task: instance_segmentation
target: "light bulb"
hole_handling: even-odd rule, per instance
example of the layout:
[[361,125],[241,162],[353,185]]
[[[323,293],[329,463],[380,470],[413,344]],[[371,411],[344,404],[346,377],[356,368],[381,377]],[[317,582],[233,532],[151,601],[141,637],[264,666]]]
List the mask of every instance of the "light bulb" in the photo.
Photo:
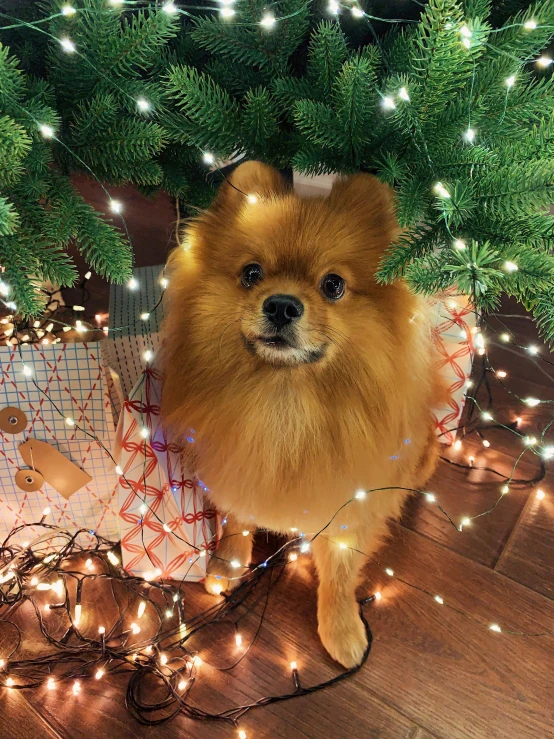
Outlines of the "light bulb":
[[394,571],[390,568],[386,568],[385,571],[387,575],[391,577],[394,576]]
[[138,288],[138,282],[135,278],[131,278],[131,279],[128,283],[128,285],[129,289],[134,290]]
[[160,662],[162,666],[165,666],[167,664],[168,660],[168,656],[162,653],[160,656]]
[[270,13],[266,13],[262,18],[260,22],[261,26],[267,29],[269,29],[273,28],[276,22],[276,20],[274,16]]
[[150,362],[151,361],[153,357],[153,352],[150,350],[148,350],[144,352],[143,357],[146,362]]
[[140,436],[144,439],[148,438],[149,436],[149,430],[146,428],[142,428],[140,432]]
[[166,523],[164,523],[163,526],[163,530],[167,533],[171,533],[172,531],[168,524]]
[[237,560],[232,560],[230,563],[233,568],[236,569],[240,568],[241,567],[241,563]]
[[235,10],[231,7],[226,6],[228,7],[221,7],[220,12],[221,16],[225,18],[229,18],[235,15]]
[[471,519],[467,517],[464,517],[461,522],[461,526],[469,526],[471,523]]
[[141,629],[137,624],[133,622],[131,625],[131,630],[134,635],[136,635],[140,633]]
[[545,494],[543,490],[542,489],[538,489],[536,492],[536,499],[541,500],[542,500],[545,498]]
[[465,23],[464,25],[462,25],[460,29],[460,33],[463,37],[468,38],[472,37],[472,32]]
[[78,695],[79,694],[81,690],[81,686],[79,681],[77,679],[72,686],[72,691],[74,695]]
[[119,564],[119,560],[118,558],[113,551],[112,552],[111,550],[107,552],[107,557],[109,561],[110,561],[112,565],[117,565]]
[[95,678],[96,680],[100,680],[103,676],[104,674],[104,670],[100,668],[100,669],[97,670],[95,674]]
[[436,500],[436,498],[434,494],[430,493],[426,493],[425,496],[428,502],[435,502]]
[[528,30],[534,30],[538,27],[536,21],[531,19],[531,20],[526,21],[524,24],[524,28]]
[[121,213],[123,207],[121,202],[116,200],[111,200],[110,203],[110,207],[113,213]]
[[178,684],[178,690],[182,691],[186,688],[187,684],[187,681],[185,680],[181,680]]
[[145,321],[149,319],[151,313],[145,312],[140,315],[141,320]]
[[193,658],[192,662],[196,667],[200,667],[202,665],[202,661],[200,657],[197,655],[196,654]]
[[50,126],[45,124],[41,124],[40,126],[39,124],[39,129],[42,135],[46,138],[52,138],[54,135],[54,129]]
[[543,455],[545,459],[549,459],[553,457],[554,455],[554,446],[548,446],[543,449]]
[[496,373],[497,377],[501,378],[502,379],[506,378],[507,374],[506,371],[500,370],[499,369]]
[[23,365],[23,374],[26,376],[31,376],[32,374],[32,369],[27,365]]
[[364,16],[364,11],[358,6],[353,6],[351,10],[353,17],[360,18]]
[[501,631],[501,627],[497,624],[491,624],[489,627],[490,630],[495,632],[500,633]]
[[296,670],[297,668],[297,663],[296,661],[292,661],[291,660],[290,665],[291,670]]
[[304,553],[308,552],[310,549],[310,544],[309,542],[305,542],[301,544],[300,549],[301,552]]
[[448,191],[441,182],[437,182],[434,186],[434,190],[437,195],[445,199],[450,198],[450,195]]
[[503,486],[501,490],[501,494],[504,495],[509,493],[509,487],[507,484]]
[[511,88],[515,83],[515,75],[512,75],[505,79],[505,83],[508,88]]
[[146,504],[141,504],[141,505],[139,508],[140,513],[143,515],[147,512],[148,508]]
[[486,411],[482,413],[482,418],[485,420],[489,420],[487,421],[493,420],[493,417],[491,413]]
[[340,5],[335,1],[337,0],[330,0],[328,7],[328,11],[333,14],[336,15],[338,14],[340,10]]
[[391,97],[387,96],[385,96],[382,100],[382,107],[386,108],[387,109],[395,109],[396,107],[394,101]]
[[462,447],[462,441],[460,440],[456,440],[454,443],[453,448],[456,450],[460,450]]
[[507,343],[509,342],[511,337],[510,336],[508,333],[502,333],[499,338],[502,342]]
[[146,111],[150,109],[151,107],[150,103],[144,98],[138,98],[136,102],[137,102],[137,107],[142,111]]
[[238,733],[238,739],[247,739],[247,735],[245,731],[243,730],[239,730]]
[[49,690],[55,689],[56,685],[54,678],[50,677],[47,681],[46,688]]
[[532,355],[536,355],[539,353],[539,349],[537,346],[533,345],[532,345],[528,347],[527,346],[527,351]]
[[398,92],[398,96],[405,101],[410,101],[409,93],[408,92],[406,88],[407,87],[401,87]]
[[340,542],[339,545],[340,549],[345,550],[347,549],[347,546],[345,542]]
[[104,626],[100,626],[98,629],[98,631],[100,635],[104,635],[105,633],[105,628]]
[[160,280],[160,284],[164,290],[165,289],[167,288],[169,283],[168,282],[167,278],[161,278]]
[[214,155],[208,152],[204,152],[203,157],[203,161],[207,164],[213,164],[215,160],[215,159]]
[[464,138],[470,143],[474,141],[475,137],[475,132],[472,128],[468,128],[464,134]]
[[72,53],[76,51],[76,48],[74,44],[70,39],[66,38],[61,38],[63,39],[59,39],[59,41],[64,51],[68,53]]
[[553,61],[550,57],[543,55],[536,60],[536,61],[538,65],[544,68],[545,68],[552,64],[554,62]]
[[75,421],[71,418],[66,416],[65,421],[68,426],[73,426],[75,425]]
[[367,494],[365,490],[358,490],[355,494],[355,498],[359,500],[361,500],[365,499]]
[[61,9],[62,14],[69,17],[74,15],[76,12],[75,8],[69,5],[63,5]]
[[529,406],[529,407],[533,407],[537,406],[541,401],[538,399],[533,397],[529,397],[524,399],[525,404]]
[[247,197],[247,201],[251,204],[257,204],[258,202],[258,198],[257,196],[253,194],[249,194]]
[[6,686],[8,687],[12,687],[15,683],[15,681],[10,677],[8,677],[6,681]]
[[486,440],[488,439],[483,439],[482,442],[483,446],[487,448],[490,447],[490,441]]
[[382,599],[382,595],[380,591],[376,591],[374,594],[374,596],[375,600],[379,601]]
[[177,13],[178,11],[177,7],[171,2],[168,2],[162,6],[162,10],[168,14],[171,15]]
[[513,262],[507,260],[504,264],[504,269],[509,272],[513,272],[518,271],[518,265]]
[[454,247],[459,250],[462,250],[466,248],[466,246],[465,242],[459,239],[456,239],[454,242]]
[[442,597],[438,595],[436,595],[435,594],[434,599],[438,604],[444,604],[444,601]]
[[526,436],[523,441],[525,445],[529,446],[533,446],[537,444],[537,440],[536,437],[532,437]]
[[146,608],[146,603],[145,601],[141,601],[138,606],[137,615],[139,619],[143,616]]
[[251,531],[245,530],[243,532],[242,530],[242,535],[245,537],[249,536],[250,532]]
[[297,560],[298,559],[298,555],[294,552],[293,552],[289,554],[289,561],[293,562]]
[[242,646],[242,638],[241,634],[237,633],[235,636],[235,638],[236,646],[238,647]]

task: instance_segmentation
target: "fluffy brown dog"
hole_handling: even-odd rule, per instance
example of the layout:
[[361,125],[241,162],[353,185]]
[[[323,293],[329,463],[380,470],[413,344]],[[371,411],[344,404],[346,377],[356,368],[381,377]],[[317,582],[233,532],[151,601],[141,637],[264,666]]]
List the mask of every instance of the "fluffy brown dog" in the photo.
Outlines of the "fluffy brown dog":
[[[169,305],[165,324],[163,414],[182,441],[194,427],[196,442],[188,446],[189,464],[208,487],[214,504],[228,517],[224,539],[208,567],[207,590],[215,593],[238,585],[244,569],[232,569],[229,561],[250,562],[253,536],[241,534],[258,526],[281,532],[302,531],[309,537],[324,528],[343,504],[352,499],[310,546],[319,576],[318,607],[319,634],[330,655],[348,668],[360,662],[367,644],[355,596],[359,573],[366,556],[376,551],[387,531],[387,519],[397,517],[408,494],[397,487],[421,487],[433,471],[437,454],[429,413],[441,390],[432,366],[432,340],[423,301],[409,292],[403,282],[380,287],[374,277],[381,256],[398,232],[389,189],[370,175],[358,174],[336,183],[327,199],[303,199],[290,193],[277,171],[254,161],[239,165],[209,210],[192,222],[170,261]],[[353,497],[358,490],[369,490],[364,499]]]

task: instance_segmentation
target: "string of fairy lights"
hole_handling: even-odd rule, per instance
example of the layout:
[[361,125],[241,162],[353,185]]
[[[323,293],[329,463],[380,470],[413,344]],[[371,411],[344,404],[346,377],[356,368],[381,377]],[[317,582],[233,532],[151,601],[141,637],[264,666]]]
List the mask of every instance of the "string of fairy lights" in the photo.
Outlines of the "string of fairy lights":
[[[239,655],[235,664],[246,656],[259,634],[271,593],[285,569],[310,551],[312,541],[324,532],[347,505],[361,505],[370,494],[391,488],[355,491],[320,532],[302,535],[291,529],[292,538],[262,562],[253,564],[230,561],[240,586],[228,596],[222,594],[214,606],[185,620],[185,604],[180,583],[164,583],[161,570],[155,568],[148,579],[129,575],[121,565],[115,543],[94,534],[96,546],[84,548],[79,539],[88,529],[71,533],[47,522],[52,510],[44,509],[42,520],[17,526],[0,545],[0,609],[4,612],[0,624],[10,623],[17,634],[16,647],[8,654],[0,655],[0,680],[7,689],[22,689],[43,686],[52,691],[66,683],[75,696],[83,690],[83,681],[125,671],[130,674],[126,700],[132,714],[143,723],[152,725],[180,713],[196,719],[226,721],[236,727],[239,739],[246,739],[247,731],[239,722],[250,709],[320,690],[355,673],[367,660],[373,639],[361,605],[368,602],[379,603],[385,596],[377,590],[361,603],[360,612],[369,642],[361,664],[326,682],[305,688],[300,681],[301,668],[296,661],[289,665],[294,690],[285,695],[273,696],[224,712],[210,714],[191,705],[190,692],[201,671],[202,657],[188,645],[189,639],[215,623],[232,623],[234,631],[233,644]],[[522,434],[520,418],[505,424],[494,417],[488,377],[492,377],[516,399],[531,409],[554,401],[532,397],[522,398],[505,385],[506,372],[492,366],[486,348],[496,335],[481,315],[471,338],[484,365],[474,392],[470,395],[471,381],[467,383],[467,416],[453,450],[461,451],[465,439],[474,434],[480,435],[484,449],[491,447],[485,435],[487,428],[498,428],[513,434],[524,445],[508,476],[492,470],[502,478],[499,497],[490,508],[473,515],[451,516],[433,492],[409,489],[434,507],[461,533],[475,520],[493,512],[513,485],[535,485],[544,475],[544,461],[554,457],[554,447],[544,440],[553,418],[538,437]],[[84,609],[83,591],[93,582],[111,586],[116,581],[123,582],[139,601],[135,611],[123,607],[113,625],[96,624],[92,633],[88,625],[95,608]],[[16,654],[24,637],[10,617],[22,602],[30,602],[45,640],[55,651],[34,659],[18,659]],[[424,594],[436,604],[471,619],[491,632],[531,637],[553,635],[553,631],[521,632],[463,611],[440,595],[412,583],[388,567],[382,567],[387,577]],[[33,326],[37,333],[29,339],[15,331],[16,304],[9,300],[10,286],[0,280],[0,299],[12,314],[3,320],[14,323],[3,331],[9,343],[18,348],[35,338],[57,344],[62,339],[38,336],[43,326]],[[69,425],[93,439],[116,464],[112,455],[99,438],[62,413],[34,380],[32,367],[23,363],[21,370]],[[246,650],[240,629],[241,608],[249,614],[261,605],[258,630]],[[144,495],[140,509],[158,520],[165,532],[198,552],[198,559],[205,557],[207,549],[184,540],[149,505]],[[331,0],[327,9],[334,16],[347,9],[354,17],[393,23],[405,21],[377,18],[366,13],[358,3],[344,4]],[[532,481],[514,478],[524,452],[537,456],[541,469]],[[520,346],[508,330],[497,335],[498,341],[526,352],[529,358],[549,363],[536,345]],[[144,685],[153,676],[167,691],[157,703],[143,702]],[[384,110],[410,103],[409,86],[402,86],[395,95],[381,95]],[[73,326],[50,316],[49,323],[57,323],[64,333],[72,329],[84,335],[98,328],[78,318]],[[56,637],[46,622],[51,611],[64,615],[64,634]],[[283,19],[267,10],[258,23],[268,32]],[[221,0],[220,15],[230,21],[235,14],[234,0]],[[110,210],[124,221],[122,205],[100,183],[109,199]],[[35,120],[42,137],[61,143],[52,127]],[[163,293],[156,304],[136,318],[148,330],[148,321],[162,303]],[[460,41],[468,50],[473,43],[472,32],[466,23],[460,27]],[[58,40],[63,53],[81,53],[68,36]],[[219,169],[218,156],[206,150],[200,154],[206,166]],[[451,198],[447,186],[438,181],[433,188],[439,201]],[[107,0],[108,7],[129,9],[140,4],[123,0]],[[155,634],[145,638],[144,614],[156,620]],[[164,13],[189,13],[171,1],[161,5]],[[129,480],[122,468],[116,467],[116,474],[139,496],[135,481]],[[59,12],[67,18],[86,10],[63,4]],[[45,532],[32,541],[16,543],[26,530]],[[490,402],[483,408],[476,395],[484,384],[487,388]],[[469,125],[460,138],[471,145],[478,134]],[[471,455],[463,465],[443,456],[449,463],[478,470],[491,469],[476,466]],[[255,206],[263,197],[258,193],[242,193],[249,204]],[[340,549],[360,552],[344,539],[332,538]],[[135,101],[140,112],[151,110],[150,102],[142,96]],[[143,356],[147,373],[153,365],[154,354],[149,349]],[[141,428],[145,461],[149,434],[145,425]],[[528,20],[521,24],[526,33],[538,28],[536,21]],[[539,66],[548,67],[553,61],[544,55],[535,60]],[[506,95],[516,82],[516,74],[505,79]],[[466,243],[454,238],[453,248],[464,251]],[[518,270],[515,262],[505,262],[506,272]],[[134,277],[127,285],[130,290],[141,288]],[[56,595],[56,603],[42,603],[43,598]],[[209,545],[226,537],[215,532]],[[534,494],[539,502],[546,493],[538,488]],[[104,335],[126,327],[103,328]],[[168,287],[167,278],[161,277],[162,290]],[[138,388],[142,412],[142,385]],[[479,413],[479,420],[471,422],[475,411]],[[83,289],[91,275],[86,273]],[[82,306],[71,307],[78,314]],[[265,582],[265,592],[257,594]]]

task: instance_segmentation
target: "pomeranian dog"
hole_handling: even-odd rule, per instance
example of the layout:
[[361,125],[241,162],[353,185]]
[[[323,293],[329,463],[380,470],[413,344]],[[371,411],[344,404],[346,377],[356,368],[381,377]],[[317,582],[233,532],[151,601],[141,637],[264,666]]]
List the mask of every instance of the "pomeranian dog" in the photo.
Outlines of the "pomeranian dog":
[[[381,257],[399,233],[390,189],[368,174],[357,174],[336,182],[327,198],[304,199],[292,193],[277,171],[259,162],[246,162],[222,185],[213,206],[190,223],[169,263],[169,282],[162,363],[164,375],[162,417],[187,449],[188,465],[208,487],[211,501],[227,519],[224,537],[208,566],[207,591],[217,593],[237,586],[251,558],[253,529],[257,526],[283,533],[302,531],[310,543],[318,575],[318,631],[326,650],[347,669],[360,663],[367,644],[355,593],[362,565],[384,540],[388,519],[398,517],[408,494],[403,488],[421,488],[434,470],[438,453],[430,414],[442,391],[433,363],[433,343],[424,300],[411,293],[402,281],[383,286],[374,277]],[[191,428],[195,429],[195,444],[185,444]]]

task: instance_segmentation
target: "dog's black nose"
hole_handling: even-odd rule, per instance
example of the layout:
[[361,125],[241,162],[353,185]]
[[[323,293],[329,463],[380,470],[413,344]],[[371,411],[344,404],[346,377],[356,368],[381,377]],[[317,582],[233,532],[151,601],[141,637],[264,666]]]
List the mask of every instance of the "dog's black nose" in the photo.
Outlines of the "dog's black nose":
[[273,325],[280,329],[301,317],[304,311],[304,307],[301,301],[297,298],[291,295],[281,294],[276,294],[269,297],[264,301],[262,309],[264,314]]

